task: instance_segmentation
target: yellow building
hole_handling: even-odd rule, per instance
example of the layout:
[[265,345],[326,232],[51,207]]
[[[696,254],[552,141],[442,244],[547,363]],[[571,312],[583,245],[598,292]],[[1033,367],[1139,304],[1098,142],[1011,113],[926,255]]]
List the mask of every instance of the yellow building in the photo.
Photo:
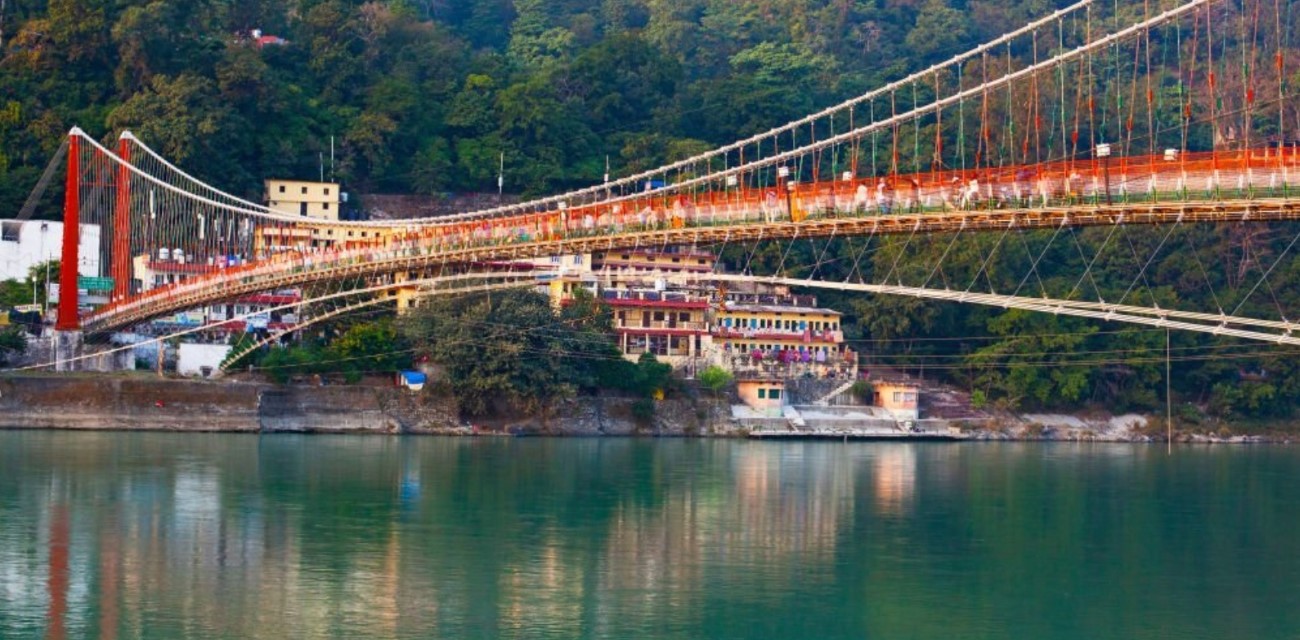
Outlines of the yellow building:
[[270,208],[287,214],[323,220],[337,221],[339,217],[339,207],[341,200],[339,185],[335,183],[269,179],[265,181],[266,199]]
[[538,290],[549,297],[554,308],[558,309],[569,300],[573,298],[577,289],[583,289],[594,296],[598,289],[595,277],[591,271],[591,254],[568,254],[570,255],[551,256],[520,260],[515,263],[539,272],[539,281]]
[[704,273],[712,272],[716,258],[712,253],[684,248],[670,248],[663,251],[656,251],[652,249],[643,249],[597,252],[591,255],[591,269],[597,272],[656,272],[677,273],[681,272]]
[[880,380],[873,383],[875,406],[888,410],[897,420],[919,420],[919,384],[915,382],[906,380]]
[[785,396],[785,381],[775,378],[743,378],[737,381],[737,392],[742,402],[752,409],[766,414],[771,417],[781,416],[782,408],[789,401]]
[[856,355],[845,347],[840,322],[842,313],[832,310],[813,307],[772,304],[746,304],[728,302],[717,312],[714,334],[714,344],[720,351],[723,362],[735,369],[759,368],[770,364],[822,374],[830,373],[852,375],[856,369]]
[[257,232],[254,250],[257,255],[290,251],[305,253],[312,251],[363,246],[381,246],[401,236],[403,231],[400,227],[378,226],[360,226],[348,223],[312,223],[307,225],[287,226],[272,224],[261,225]]

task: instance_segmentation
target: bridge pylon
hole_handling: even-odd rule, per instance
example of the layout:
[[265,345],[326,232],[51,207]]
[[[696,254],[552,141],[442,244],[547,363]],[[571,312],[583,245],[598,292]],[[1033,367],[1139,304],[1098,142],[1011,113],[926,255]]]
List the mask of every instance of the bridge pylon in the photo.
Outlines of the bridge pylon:
[[67,156],[67,169],[65,185],[64,218],[59,283],[60,287],[55,331],[78,331],[80,327],[78,288],[77,284],[79,260],[80,224],[80,147],[82,131],[75,126],[69,133],[69,146]]

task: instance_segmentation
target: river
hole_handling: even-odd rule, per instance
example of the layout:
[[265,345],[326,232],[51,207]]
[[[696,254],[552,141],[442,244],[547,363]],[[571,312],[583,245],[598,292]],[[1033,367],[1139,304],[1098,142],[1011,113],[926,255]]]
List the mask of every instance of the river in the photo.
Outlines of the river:
[[1102,444],[880,443],[778,443],[704,440],[438,438],[0,431],[0,638],[1082,638],[1300,638],[1300,450],[1292,447],[1179,447]]

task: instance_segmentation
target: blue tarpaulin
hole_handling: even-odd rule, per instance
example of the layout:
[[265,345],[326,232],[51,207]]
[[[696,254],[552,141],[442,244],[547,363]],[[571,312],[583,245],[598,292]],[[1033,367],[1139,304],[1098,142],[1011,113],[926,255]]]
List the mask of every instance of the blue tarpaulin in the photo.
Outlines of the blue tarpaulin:
[[421,389],[427,380],[426,374],[416,371],[404,371],[399,373],[401,383],[408,388],[415,390]]

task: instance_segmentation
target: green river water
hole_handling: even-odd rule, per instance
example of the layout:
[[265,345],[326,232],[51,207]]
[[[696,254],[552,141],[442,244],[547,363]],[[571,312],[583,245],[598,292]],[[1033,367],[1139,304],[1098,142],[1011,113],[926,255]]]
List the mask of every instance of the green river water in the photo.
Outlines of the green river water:
[[1300,449],[1293,447],[1178,447],[1100,444],[852,443],[602,439],[503,439],[36,432],[0,431],[0,638],[935,638],[1300,638]]

